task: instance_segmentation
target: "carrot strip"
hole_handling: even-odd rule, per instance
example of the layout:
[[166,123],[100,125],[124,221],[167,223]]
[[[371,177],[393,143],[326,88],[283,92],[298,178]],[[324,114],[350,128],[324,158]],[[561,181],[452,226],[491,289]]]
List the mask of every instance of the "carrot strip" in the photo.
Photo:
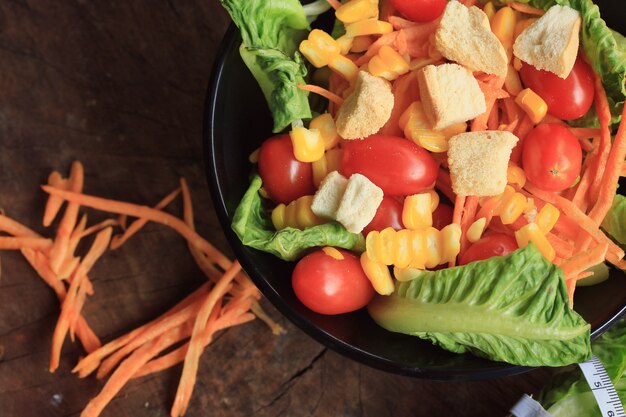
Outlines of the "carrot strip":
[[449,173],[442,169],[439,170],[436,182],[436,188],[444,194],[451,202],[455,201],[456,196],[452,189],[451,183],[451,179]]
[[[50,254],[50,261],[51,269],[57,274],[66,256],[70,236],[75,226],[80,205],[73,202],[68,202],[64,215],[58,227],[55,242]],[[78,193],[82,192],[84,177],[83,165],[78,161],[75,161],[72,165],[70,172],[69,182],[67,187],[70,191]]]
[[79,236],[81,239],[99,231],[107,227],[114,227],[119,225],[118,221],[113,219],[107,219],[90,227],[81,232]]
[[51,194],[58,195],[67,200],[79,203],[84,206],[108,212],[127,215],[140,218],[146,218],[151,221],[169,226],[172,228],[193,244],[199,247],[204,253],[225,270],[230,267],[231,261],[211,244],[192,230],[181,220],[167,213],[151,208],[130,203],[117,201],[53,188],[48,186],[42,186],[43,190]]
[[299,89],[317,94],[325,98],[339,106],[343,104],[344,99],[341,97],[333,93],[328,90],[318,86],[311,84],[296,84]]
[[601,129],[597,128],[574,128],[570,127],[569,129],[571,133],[575,135],[578,139],[588,139],[601,136]]
[[578,253],[563,263],[561,266],[564,272],[566,279],[571,279],[591,267],[603,262],[605,259],[608,248],[608,243],[597,245],[587,251]]
[[558,124],[562,126],[569,127],[566,122],[548,113],[541,122],[541,124]]
[[515,10],[516,10],[522,13],[533,15],[541,16],[545,14],[545,11],[542,9],[530,6],[528,4],[513,2],[508,2],[508,6]]
[[29,228],[3,214],[0,214],[0,231],[5,232],[13,236],[18,237],[29,237],[39,238],[43,237]]
[[287,332],[281,325],[276,322],[267,314],[258,301],[256,301],[251,305],[251,310],[257,318],[258,318],[262,321],[269,327],[273,334],[277,336],[283,334]]
[[[43,223],[44,226],[47,227],[51,224],[58,213],[63,203],[63,199],[55,196],[49,196],[44,210]],[[63,178],[61,174],[57,171],[53,171],[48,178],[48,184],[53,187],[58,188],[66,189],[67,185],[67,180]]]
[[328,3],[332,8],[336,10],[341,7],[341,3],[337,0],[327,0]]
[[552,232],[546,234],[547,239],[554,249],[558,257],[566,259],[570,258],[575,250],[574,245],[559,237]]
[[481,89],[485,97],[486,107],[486,112],[478,116],[472,121],[471,130],[473,132],[486,130],[488,126],[487,122],[497,99],[509,97],[509,94],[502,90],[504,83],[504,77],[501,78],[493,76],[488,76],[484,77],[480,77],[476,78]]
[[498,127],[500,123],[499,108],[495,104],[492,108],[487,120],[487,128],[490,130],[497,130]]
[[[600,125],[600,141],[597,154],[592,167],[592,180],[587,194],[589,202],[594,202],[598,201],[602,181],[607,167],[609,156],[611,152],[611,134],[610,129],[611,113],[607,97],[600,76],[594,73],[595,89],[594,102]],[[590,214],[590,217],[600,224],[606,213],[606,211],[599,219]],[[614,181],[617,186],[618,175]],[[615,189],[613,189],[611,194],[615,195]],[[623,156],[620,162],[623,162],[624,158]]]
[[420,24],[419,23],[409,20],[403,18],[398,16],[390,16],[387,21],[393,26],[394,30],[398,30],[403,29],[410,27],[418,26]]
[[[148,221],[148,219],[142,218],[138,218],[126,229],[122,235],[117,235],[112,238],[112,240],[110,249],[113,250],[117,249],[121,246],[131,237],[139,231]],[[160,210],[167,206],[177,197],[181,190],[177,188],[161,200],[154,208]]]
[[625,177],[626,175],[626,164],[623,164],[623,165],[621,169],[620,176]]
[[10,237],[0,236],[0,250],[16,250],[26,248],[47,252],[52,248],[53,243],[51,239],[36,237]]
[[461,224],[461,252],[463,252],[469,242],[467,240],[466,234],[468,229],[475,220],[478,206],[479,197],[475,196],[468,196],[465,201],[464,208],[462,213]]
[[186,411],[195,383],[199,359],[203,349],[201,334],[208,320],[210,314],[217,302],[228,290],[230,283],[235,277],[241,268],[239,261],[234,261],[231,266],[217,283],[201,306],[196,318],[184,363],[181,377],[171,412],[172,417],[182,416]]
[[[453,212],[452,223],[461,226],[462,222],[464,207],[465,207],[466,197],[457,195],[454,201],[454,208]],[[449,267],[454,267],[456,263],[456,259],[449,262]]]

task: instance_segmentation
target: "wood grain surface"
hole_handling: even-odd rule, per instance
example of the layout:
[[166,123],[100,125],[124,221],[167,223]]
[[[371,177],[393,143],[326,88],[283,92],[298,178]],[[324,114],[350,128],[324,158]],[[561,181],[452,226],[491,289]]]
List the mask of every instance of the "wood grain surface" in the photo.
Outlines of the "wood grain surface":
[[[211,203],[202,165],[201,125],[205,90],[216,50],[229,21],[217,0],[123,0],[91,1],[3,0],[0,4],[0,205],[7,214],[49,236],[54,231],[42,229],[41,219],[45,196],[39,187],[52,169],[67,170],[72,160],[80,159],[86,166],[86,192],[151,205],[177,186],[178,178],[184,175],[193,190],[198,230],[222,249],[228,251]],[[289,332],[276,338],[258,320],[222,333],[202,357],[197,385],[187,415],[194,416],[503,416],[522,393],[536,393],[551,372],[543,370],[489,382],[432,382],[391,375],[358,364],[319,345],[286,321],[265,301],[266,308]],[[51,337],[60,307],[54,293],[33,272],[18,253],[3,252],[0,285],[0,417],[76,416],[104,384],[92,377],[80,380],[69,371],[83,353],[79,345],[65,341],[60,369],[52,375],[47,370]],[[119,251],[107,253],[91,273],[96,293],[86,304],[85,316],[105,342],[159,315],[204,281],[180,237],[164,227],[150,224]],[[110,417],[168,416],[181,370],[181,366],[130,382],[102,413]],[[102,214],[87,211],[92,222],[103,218]],[[170,211],[181,214],[179,203]]]

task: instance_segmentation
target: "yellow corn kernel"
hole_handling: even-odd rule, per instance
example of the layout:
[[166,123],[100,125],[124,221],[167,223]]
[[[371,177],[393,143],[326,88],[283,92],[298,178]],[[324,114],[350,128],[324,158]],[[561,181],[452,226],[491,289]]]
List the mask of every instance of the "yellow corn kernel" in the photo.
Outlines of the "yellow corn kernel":
[[486,218],[482,217],[472,223],[466,232],[466,236],[469,242],[473,243],[477,241],[481,238],[485,228],[486,224]]
[[461,229],[460,225],[454,223],[444,227],[440,233],[442,244],[442,255],[440,263],[450,262],[456,259],[460,251]]
[[405,229],[397,231],[396,236],[397,241],[395,259],[394,265],[401,268],[405,268],[409,266],[412,260],[412,235],[410,230]]
[[529,18],[521,20],[520,20],[516,23],[513,38],[515,42],[517,38],[524,30],[537,21],[537,18]]
[[536,207],[534,203],[534,199],[532,198],[527,198],[527,202],[523,212],[526,215],[534,211],[534,216],[536,216]]
[[344,35],[336,39],[336,41],[339,46],[341,55],[345,55],[349,53],[352,47],[353,39]]
[[549,233],[558,220],[560,216],[560,211],[556,207],[549,203],[546,203],[542,208],[537,215],[535,222],[544,234]]
[[519,58],[515,57],[513,59],[513,66],[516,71],[520,71],[522,67],[522,62]]
[[338,73],[347,80],[351,82],[356,79],[359,69],[353,61],[346,57],[341,55],[336,55],[331,58],[328,63],[329,68],[333,70]]
[[545,101],[530,88],[526,88],[519,93],[516,98],[515,101],[526,113],[529,116],[533,123],[537,124],[543,120],[547,113],[548,107]]
[[435,211],[439,204],[440,200],[439,194],[433,189],[426,191],[430,195],[431,207],[430,206],[431,213]]
[[483,11],[487,16],[490,22],[496,13],[495,7],[493,3],[491,2],[487,2],[489,3],[486,3],[483,9]]
[[327,174],[331,172],[328,168],[327,154],[326,153],[323,157],[316,161],[312,162],[312,169],[313,183],[317,189],[320,185],[322,180],[325,178]]
[[276,230],[283,230],[286,226],[285,218],[285,214],[286,204],[280,204],[273,209],[271,214],[271,218],[273,225]]
[[443,256],[443,244],[440,231],[432,227],[430,227],[424,230],[424,234],[425,250],[427,257],[425,264],[426,268],[433,268],[437,266],[442,263]]
[[512,66],[514,65],[509,64],[504,84],[505,90],[512,96],[517,96],[523,89],[523,87],[519,75],[518,71]]
[[526,182],[526,176],[524,170],[518,166],[510,163],[507,169],[507,180],[508,184],[512,184],[516,185],[519,189],[523,188]]
[[394,256],[396,255],[397,241],[396,231],[391,227],[384,229],[377,234],[369,233],[366,238],[366,251],[370,259],[371,259],[386,265],[390,265],[394,264]]
[[493,214],[496,215],[500,215],[500,208],[503,206],[504,202],[509,200],[516,192],[516,191],[512,186],[508,185],[507,185],[503,193],[499,195],[492,197],[493,198],[498,200],[498,204],[494,210]]
[[359,53],[367,51],[374,41],[370,36],[365,35],[363,36],[358,36],[353,39],[352,45],[350,51],[355,53]]
[[503,201],[499,211],[499,215],[502,222],[505,225],[514,223],[522,214],[525,208],[526,204],[526,198],[523,194],[519,193],[515,193],[509,198]]
[[395,266],[393,270],[393,275],[396,279],[401,282],[410,281],[418,277],[423,271],[423,270],[415,268],[407,267],[409,268],[402,268]]
[[445,135],[440,132],[432,130],[424,130],[414,135],[416,139],[415,142],[425,149],[431,152],[435,153],[439,153],[446,152],[449,148],[448,140]]
[[346,36],[351,37],[361,36],[366,35],[381,35],[393,32],[393,27],[390,23],[378,20],[375,18],[362,20],[345,26]]
[[368,64],[368,70],[372,75],[384,78],[390,81],[394,80],[409,71],[409,65],[403,57],[395,50],[388,45],[384,45],[380,49],[377,55],[371,58]]
[[345,24],[349,24],[369,18],[378,18],[378,6],[377,1],[367,0],[350,0],[338,8],[335,12],[336,18]]
[[432,126],[425,113],[421,102],[417,101],[410,104],[408,108],[403,113],[399,119],[399,126],[404,132],[405,136],[417,144],[431,152],[437,153],[446,152],[448,149],[448,142],[449,138],[455,135],[466,131],[467,127],[466,123],[461,122],[441,130],[433,130]]
[[507,6],[498,10],[491,21],[491,30],[501,42],[505,49],[511,48],[513,44],[513,37],[517,21],[517,17],[514,10]]
[[328,33],[318,29],[314,29],[309,34],[308,38],[300,43],[299,50],[309,61],[313,65],[318,68],[322,67],[328,64],[333,57],[340,54],[340,47],[336,40],[331,37]]
[[322,248],[322,250],[325,254],[337,260],[342,260],[344,259],[344,255],[337,249],[333,247],[326,247]]
[[324,142],[319,131],[315,129],[310,130],[303,127],[293,127],[289,134],[292,142],[295,157],[298,161],[305,162],[311,162],[316,161],[323,157],[324,153]]
[[520,248],[526,246],[530,242],[534,243],[542,255],[549,261],[553,260],[555,256],[555,251],[551,244],[536,223],[529,223],[515,232],[515,236],[517,243]]
[[385,295],[391,294],[394,290],[394,282],[387,266],[381,263],[375,261],[369,258],[366,252],[361,253],[360,262],[365,274],[370,281],[374,289],[378,294]]
[[432,226],[431,196],[430,193],[424,193],[407,196],[405,199],[402,214],[402,223],[406,228],[414,230],[427,228]]
[[334,147],[339,143],[340,137],[337,131],[335,121],[330,113],[324,113],[312,119],[309,125],[309,129],[315,129],[319,131],[322,138],[324,142],[324,146],[326,150],[330,149]]

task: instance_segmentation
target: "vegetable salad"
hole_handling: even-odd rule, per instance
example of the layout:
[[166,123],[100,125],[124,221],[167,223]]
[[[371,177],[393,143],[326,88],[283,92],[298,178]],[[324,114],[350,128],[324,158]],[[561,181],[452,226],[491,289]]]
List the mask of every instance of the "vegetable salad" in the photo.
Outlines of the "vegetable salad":
[[[385,329],[421,337],[453,352],[469,352],[495,360],[530,366],[558,366],[583,361],[590,357],[589,326],[572,308],[576,284],[586,282],[606,262],[624,270],[626,203],[616,191],[626,155],[626,133],[620,123],[625,93],[626,62],[623,54],[624,38],[607,27],[591,0],[535,0],[515,2],[438,1],[376,0],[318,1],[303,7],[296,0],[266,1],[221,0],[242,33],[241,57],[257,80],[273,113],[275,136],[268,138],[250,158],[258,169],[235,214],[232,226],[242,243],[296,264],[292,279],[295,294],[304,305],[321,314],[340,314],[366,307],[372,318]],[[581,44],[575,49],[566,76],[539,69],[544,63],[529,64],[516,56],[517,40],[531,35],[543,22],[562,9],[579,17],[572,31]],[[467,29],[494,40],[505,71],[489,68],[462,49],[448,54],[448,39],[440,39],[448,9],[454,8],[487,23]],[[309,23],[328,8],[334,8],[334,30],[311,29]],[[434,79],[448,92],[466,85],[466,93],[446,101],[435,94]],[[461,100],[463,114],[437,105]]]

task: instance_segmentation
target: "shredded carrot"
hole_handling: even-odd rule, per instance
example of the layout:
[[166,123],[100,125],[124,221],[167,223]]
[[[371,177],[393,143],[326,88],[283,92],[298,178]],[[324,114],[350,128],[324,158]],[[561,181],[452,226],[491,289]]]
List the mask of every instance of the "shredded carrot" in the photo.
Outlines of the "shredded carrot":
[[492,108],[487,120],[487,128],[490,130],[497,130],[499,125],[500,125],[500,117],[499,110],[498,106],[494,105]]
[[399,126],[399,120],[402,114],[409,106],[412,102],[421,100],[420,99],[418,84],[416,81],[416,71],[412,71],[401,76],[393,82],[392,91],[394,98],[394,105],[389,119],[378,133],[397,136],[403,137],[403,133]]
[[556,253],[556,256],[561,257],[559,258],[567,259],[571,257],[575,249],[573,244],[572,244],[553,233],[547,233],[546,236],[547,239],[554,249]]
[[340,106],[344,100],[343,98],[333,93],[328,90],[318,86],[311,84],[297,84],[298,88],[304,91],[308,91],[319,95]]
[[[54,196],[49,196],[44,211],[43,224],[46,228],[50,225],[58,213],[64,201],[58,197]],[[48,178],[48,184],[53,187],[58,188],[67,189],[67,180],[62,177],[58,171],[53,171]]]
[[[594,73],[595,89],[594,101],[596,110],[601,127],[600,130],[600,141],[597,154],[595,156],[593,165],[589,167],[592,171],[592,180],[587,194],[589,203],[597,201],[599,197],[601,184],[607,167],[609,156],[611,152],[611,134],[610,129],[611,113],[607,97],[600,76]],[[599,224],[606,213],[606,211],[601,218],[590,216]],[[615,189],[613,189],[611,194],[615,195]],[[617,184],[617,176],[615,182],[615,187]]]
[[487,122],[497,99],[510,97],[508,93],[502,89],[504,82],[504,77],[500,78],[492,75],[487,75],[483,76],[480,76],[476,78],[481,89],[485,97],[486,107],[486,112],[478,116],[472,121],[471,130],[472,132],[486,130],[488,126]]
[[[149,220],[144,218],[139,218],[132,223],[129,227],[125,229],[124,233],[121,235],[117,235],[112,238],[111,245],[110,249],[113,250],[117,249],[123,245],[126,241],[140,230]],[[154,208],[160,210],[164,208],[168,205],[177,197],[181,190],[177,188],[161,200]]]
[[107,227],[112,227],[117,226],[119,225],[118,220],[112,219],[107,219],[90,227],[81,232],[79,236],[81,239],[99,231]]
[[4,232],[16,237],[28,237],[41,238],[42,236],[20,223],[10,218],[3,214],[0,214],[0,231]]
[[0,236],[0,250],[16,250],[26,248],[47,252],[50,250],[53,244],[52,240],[44,238],[38,237],[10,237]]
[[564,262],[561,266],[563,270],[566,279],[571,279],[576,277],[577,275],[591,267],[604,262],[608,248],[608,244],[599,244],[584,252],[580,252]]
[[341,3],[337,0],[327,0],[328,3],[332,8],[336,10],[341,7]]
[[570,127],[569,129],[571,133],[575,135],[577,138],[582,139],[588,139],[596,137],[599,137],[601,134],[601,129],[595,128],[574,128]]
[[463,210],[461,216],[461,223],[460,221],[461,228],[461,254],[466,247],[468,243],[466,235],[467,231],[476,218],[476,214],[478,206],[479,197],[475,196],[468,196],[465,201]]
[[393,26],[394,30],[398,30],[419,25],[419,23],[409,20],[403,18],[398,16],[391,16],[388,18],[388,22]]
[[507,5],[513,9],[526,14],[541,16],[545,14],[545,11],[542,9],[530,6],[527,4],[515,2],[508,2],[508,4]]

